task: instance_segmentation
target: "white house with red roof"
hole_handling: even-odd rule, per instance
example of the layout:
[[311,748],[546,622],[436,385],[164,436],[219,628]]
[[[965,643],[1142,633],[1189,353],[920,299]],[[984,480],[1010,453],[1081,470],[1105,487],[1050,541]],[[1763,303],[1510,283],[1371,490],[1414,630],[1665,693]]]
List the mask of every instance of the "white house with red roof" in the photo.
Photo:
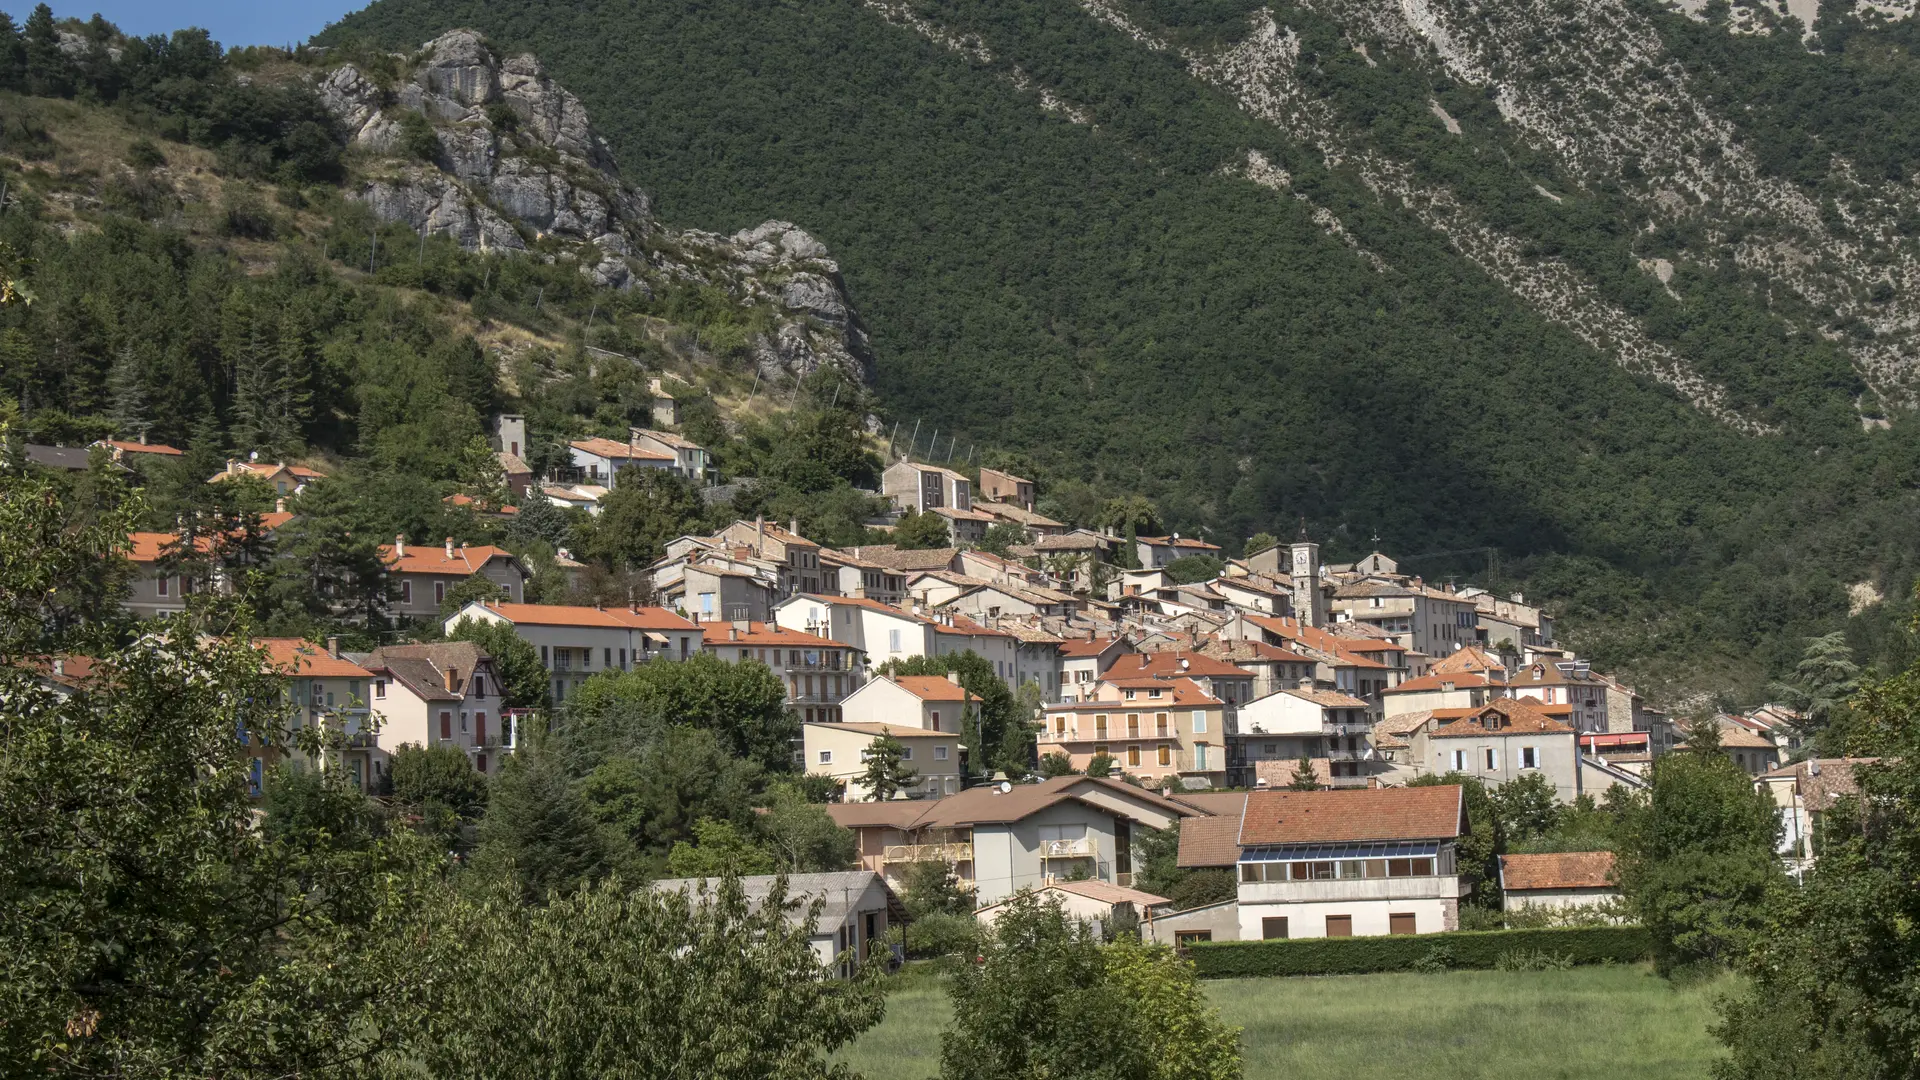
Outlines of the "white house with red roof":
[[1473,672],[1445,672],[1431,674],[1403,682],[1384,691],[1382,695],[1384,716],[1389,717],[1409,713],[1439,709],[1476,708],[1508,693],[1504,680]]
[[311,482],[324,478],[326,474],[305,466],[228,459],[224,469],[210,477],[208,483],[222,482],[247,477],[258,479],[265,483],[281,496],[299,494]]
[[628,670],[640,663],[683,660],[702,648],[704,636],[701,626],[662,608],[635,605],[607,607],[472,602],[443,621],[449,632],[464,618],[510,625],[517,636],[538,648],[542,665],[549,673],[553,701],[561,701],[593,674],[608,670]]
[[843,720],[842,703],[860,689],[866,679],[856,651],[830,639],[764,622],[703,622],[703,649],[721,659],[736,663],[754,661],[767,665],[787,688],[787,703],[804,722]]
[[1460,880],[1456,864],[1458,839],[1468,828],[1463,788],[1448,786],[1318,791],[1256,791],[1247,796],[1238,836],[1238,911],[1240,940],[1422,934],[1459,929],[1458,904],[1471,888]]
[[1124,637],[1095,637],[1090,630],[1085,637],[1066,636],[1058,648],[1062,667],[1060,701],[1091,700],[1098,683],[1119,658],[1134,652],[1134,646]]
[[964,732],[967,718],[977,712],[981,699],[961,687],[957,675],[945,676],[876,676],[842,702],[842,718],[850,722],[863,722],[950,732]]
[[[121,607],[138,618],[152,618],[186,611],[188,597],[195,592],[210,589],[224,592],[230,588],[221,561],[232,556],[229,549],[244,538],[237,532],[222,540],[206,535],[195,538],[196,561],[212,562],[211,575],[187,573],[179,564],[180,533],[130,532],[125,556],[135,569]],[[279,510],[258,516],[253,526],[264,540],[293,518],[291,513]]]
[[1222,548],[1206,542],[1173,534],[1169,536],[1153,537],[1136,537],[1136,554],[1140,566],[1150,570],[1162,567],[1180,558],[1198,555],[1218,556]]
[[518,603],[523,599],[526,580],[530,576],[525,566],[510,551],[488,545],[456,545],[450,536],[439,546],[410,544],[397,534],[393,544],[380,546],[379,554],[387,569],[395,614],[415,618],[438,619],[449,593],[475,573],[503,589],[507,603]]
[[678,471],[678,457],[674,454],[604,437],[593,437],[569,442],[571,464],[589,484],[611,487],[620,470],[628,467],[653,468]]
[[956,654],[971,651],[987,659],[1012,690],[1019,688],[1018,639],[1010,633],[981,625],[956,613],[943,611],[932,615],[891,606],[870,598],[800,594],[775,605],[772,620],[780,626],[826,637],[861,651],[870,667],[877,667],[895,659]]
[[463,640],[420,644],[384,646],[354,659],[372,675],[371,704],[381,721],[376,732],[352,745],[363,748],[365,776],[375,780],[386,774],[392,755],[404,745],[459,749],[478,773],[497,773],[500,760],[514,749],[515,735],[505,718],[502,688],[489,655],[477,645]]
[[1363,786],[1370,770],[1372,727],[1367,703],[1342,692],[1305,686],[1279,689],[1242,706],[1238,715],[1235,762],[1254,773],[1263,761],[1297,762],[1301,757],[1329,759],[1329,779],[1337,786]]

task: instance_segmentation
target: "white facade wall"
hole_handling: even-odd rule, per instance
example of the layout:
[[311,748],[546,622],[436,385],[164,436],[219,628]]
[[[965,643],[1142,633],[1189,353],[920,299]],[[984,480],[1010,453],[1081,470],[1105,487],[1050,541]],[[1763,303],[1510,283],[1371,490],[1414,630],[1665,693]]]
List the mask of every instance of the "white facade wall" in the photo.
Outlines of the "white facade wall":
[[1392,900],[1361,900],[1294,902],[1289,903],[1249,901],[1243,896],[1238,908],[1240,940],[1262,940],[1263,918],[1282,917],[1288,919],[1287,934],[1288,938],[1313,938],[1326,937],[1326,916],[1349,916],[1352,921],[1352,936],[1382,936],[1390,933],[1390,915],[1412,913],[1415,917],[1415,934],[1427,934],[1457,928],[1457,906],[1453,908],[1451,920],[1449,906],[1458,902],[1435,897]]

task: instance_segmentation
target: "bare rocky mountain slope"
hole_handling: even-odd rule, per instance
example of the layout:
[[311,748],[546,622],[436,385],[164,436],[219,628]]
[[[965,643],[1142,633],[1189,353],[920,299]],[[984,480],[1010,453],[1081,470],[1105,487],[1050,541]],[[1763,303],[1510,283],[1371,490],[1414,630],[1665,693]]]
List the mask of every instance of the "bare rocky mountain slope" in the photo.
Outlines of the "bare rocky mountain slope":
[[623,181],[607,143],[593,128],[581,100],[550,78],[538,60],[529,53],[500,58],[477,31],[455,28],[411,52],[391,55],[403,73],[388,86],[350,62],[329,69],[318,82],[321,98],[348,132],[351,146],[370,156],[351,194],[383,221],[403,223],[421,234],[452,236],[464,249],[575,261],[595,284],[620,289],[648,289],[648,278],[663,275],[722,288],[737,302],[769,305],[781,313],[774,327],[750,344],[764,375],[805,377],[824,363],[870,381],[873,361],[834,262],[820,242],[791,222],[770,221],[728,236],[667,228],[652,216],[647,195]]

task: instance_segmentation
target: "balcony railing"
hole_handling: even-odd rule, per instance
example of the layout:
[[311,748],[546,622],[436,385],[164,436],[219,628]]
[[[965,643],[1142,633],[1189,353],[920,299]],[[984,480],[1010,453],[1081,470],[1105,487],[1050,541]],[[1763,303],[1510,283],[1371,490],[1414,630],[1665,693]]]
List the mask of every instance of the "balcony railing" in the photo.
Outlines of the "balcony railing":
[[913,845],[888,845],[883,850],[883,861],[889,863],[932,861],[956,862],[971,861],[973,856],[971,843],[934,843]]
[[1366,735],[1371,733],[1372,725],[1365,722],[1358,722],[1346,723],[1323,723],[1321,727],[1322,734],[1343,736],[1348,735]]
[[1090,857],[1097,856],[1097,843],[1095,838],[1088,837],[1079,839],[1042,841],[1040,847],[1040,857],[1044,859]]
[[1331,748],[1325,754],[1330,760],[1343,761],[1356,761],[1365,760],[1367,753],[1365,749],[1353,749]]
[[799,662],[784,662],[777,665],[786,671],[807,673],[812,672],[825,672],[833,674],[845,674],[854,673],[857,669],[850,663],[818,661],[810,662],[803,660]]

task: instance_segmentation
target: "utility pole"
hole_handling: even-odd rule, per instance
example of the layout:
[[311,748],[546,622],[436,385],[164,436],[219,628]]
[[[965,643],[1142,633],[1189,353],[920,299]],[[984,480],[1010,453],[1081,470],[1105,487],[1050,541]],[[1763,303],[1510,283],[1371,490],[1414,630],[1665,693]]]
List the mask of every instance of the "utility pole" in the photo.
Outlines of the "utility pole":
[[915,427],[910,438],[909,450],[905,456],[910,458],[912,454],[913,448],[917,441],[917,434],[921,421],[917,417]]
[[377,225],[370,230],[370,237],[371,241],[368,274],[373,275],[378,242]]
[[938,430],[935,429],[930,439],[929,450],[927,456],[929,464],[933,456],[937,451]]
[[897,420],[893,427],[889,437],[888,457],[890,461],[894,455],[894,444],[897,437],[897,431],[900,423]]

